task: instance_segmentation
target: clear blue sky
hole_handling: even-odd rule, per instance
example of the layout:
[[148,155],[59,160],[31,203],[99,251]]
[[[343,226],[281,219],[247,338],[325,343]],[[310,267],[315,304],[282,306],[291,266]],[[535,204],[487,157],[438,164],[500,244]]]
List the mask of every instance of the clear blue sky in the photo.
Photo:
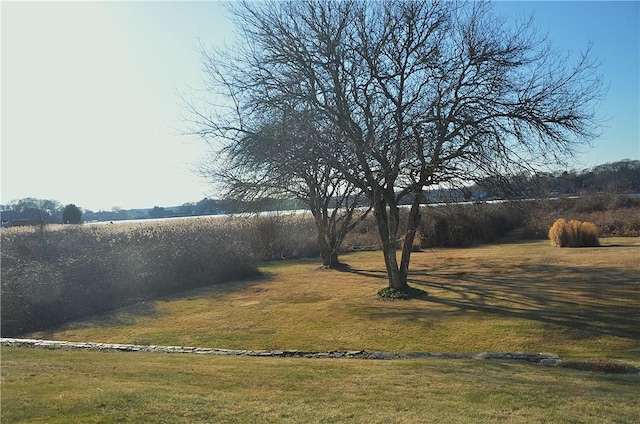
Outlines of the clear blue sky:
[[[2,45],[1,81],[2,85],[1,203],[25,197],[52,199],[89,209],[134,208],[177,205],[201,199],[210,193],[210,187],[193,172],[193,167],[207,152],[200,140],[181,135],[183,111],[177,93],[190,93],[191,87],[201,87],[200,56],[197,49],[198,36],[205,44],[213,45],[233,37],[233,28],[226,19],[219,2],[13,2],[3,1],[1,5]],[[640,2],[500,2],[496,5],[498,12],[520,16],[533,14],[540,29],[547,33],[555,45],[578,52],[592,42],[594,55],[603,62],[602,72],[611,89],[599,112],[607,119],[603,135],[592,149],[580,156],[577,169],[628,158],[640,159],[639,102]]]

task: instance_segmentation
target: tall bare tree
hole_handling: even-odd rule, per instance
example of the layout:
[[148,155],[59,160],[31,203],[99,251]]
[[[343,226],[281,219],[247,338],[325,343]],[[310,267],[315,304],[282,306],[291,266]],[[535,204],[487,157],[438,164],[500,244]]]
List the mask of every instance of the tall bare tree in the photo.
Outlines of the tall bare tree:
[[[316,151],[341,177],[368,196],[375,211],[390,287],[406,292],[412,242],[421,222],[420,201],[423,189],[468,181],[494,174],[531,170],[569,156],[578,147],[591,141],[598,131],[595,109],[603,91],[597,65],[590,57],[588,49],[577,57],[557,51],[536,29],[532,20],[510,21],[497,16],[488,2],[392,1],[379,2],[359,0],[335,1],[299,0],[232,3],[231,9],[242,39],[234,48],[216,56],[218,61],[225,61],[225,72],[217,74],[220,81],[233,88],[233,105],[245,118],[254,117],[286,103],[313,112],[325,136]],[[402,227],[399,204],[409,198],[411,205],[406,224]]]

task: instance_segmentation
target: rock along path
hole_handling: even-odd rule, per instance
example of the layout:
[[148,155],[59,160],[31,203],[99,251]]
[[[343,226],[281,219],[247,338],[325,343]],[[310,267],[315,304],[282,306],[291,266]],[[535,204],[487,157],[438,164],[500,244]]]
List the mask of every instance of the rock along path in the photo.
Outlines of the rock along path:
[[560,362],[559,355],[552,353],[495,352],[473,353],[441,353],[419,352],[406,353],[402,352],[369,351],[365,350],[320,352],[296,350],[241,350],[176,346],[144,345],[105,343],[59,341],[47,340],[9,338],[0,338],[0,346],[49,349],[107,351],[189,354],[265,357],[313,358],[341,358],[383,360],[406,359],[465,359],[508,360],[536,364],[554,366]]

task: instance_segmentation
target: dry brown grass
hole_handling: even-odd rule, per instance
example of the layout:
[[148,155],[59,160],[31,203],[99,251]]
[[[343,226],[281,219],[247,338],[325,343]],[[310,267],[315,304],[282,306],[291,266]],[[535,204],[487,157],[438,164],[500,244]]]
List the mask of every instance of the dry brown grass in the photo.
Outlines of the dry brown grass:
[[490,245],[471,248],[436,249],[413,253],[410,284],[429,292],[427,297],[399,302],[381,302],[375,293],[387,283],[380,252],[362,252],[348,255],[344,258],[350,267],[340,271],[323,269],[315,259],[266,263],[261,268],[265,276],[253,280],[201,289],[113,313],[96,320],[85,321],[48,333],[37,333],[30,336],[68,340],[251,349],[367,350],[453,352],[472,351],[551,351],[567,358],[607,357],[640,361],[640,240],[636,238],[607,239],[604,247],[556,250],[543,241]]

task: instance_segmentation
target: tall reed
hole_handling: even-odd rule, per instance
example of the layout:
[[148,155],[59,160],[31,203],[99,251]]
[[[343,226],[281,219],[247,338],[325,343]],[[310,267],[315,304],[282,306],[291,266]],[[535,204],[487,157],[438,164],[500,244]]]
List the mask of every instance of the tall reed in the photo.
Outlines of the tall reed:
[[241,239],[220,220],[203,218],[191,220],[72,226],[53,226],[2,229],[2,312],[2,335],[14,335],[31,330],[45,328],[73,319],[129,304],[191,288],[257,275],[256,257]]

